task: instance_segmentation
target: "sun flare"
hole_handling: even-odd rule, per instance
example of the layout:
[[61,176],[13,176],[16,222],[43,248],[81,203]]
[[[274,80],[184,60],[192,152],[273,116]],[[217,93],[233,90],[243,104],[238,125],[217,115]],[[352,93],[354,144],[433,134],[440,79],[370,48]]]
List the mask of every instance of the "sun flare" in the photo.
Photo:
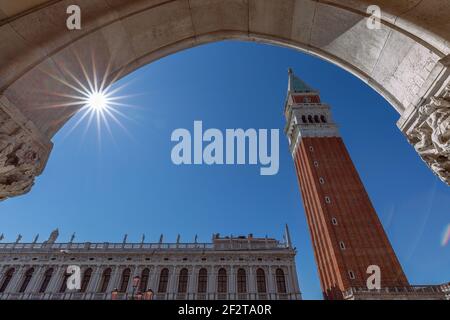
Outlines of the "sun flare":
[[87,99],[87,103],[89,107],[98,112],[102,112],[104,109],[108,108],[108,99],[106,95],[102,92],[92,92]]

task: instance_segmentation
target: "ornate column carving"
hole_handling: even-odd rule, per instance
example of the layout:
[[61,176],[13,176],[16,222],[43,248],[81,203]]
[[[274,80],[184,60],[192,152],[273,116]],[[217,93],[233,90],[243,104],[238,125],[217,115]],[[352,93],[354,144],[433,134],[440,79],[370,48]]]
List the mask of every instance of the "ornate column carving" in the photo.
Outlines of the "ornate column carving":
[[416,110],[413,110],[406,121],[402,125],[401,129],[406,135],[409,141],[414,147],[424,161],[441,180],[450,186],[450,84],[447,84],[443,91],[436,96],[431,98],[429,103],[423,105]]
[[30,190],[34,183],[34,179],[43,171],[52,147],[52,142],[40,132],[38,128],[29,120],[25,118],[15,106],[13,106],[5,96],[0,95],[0,201],[15,196],[25,194]]

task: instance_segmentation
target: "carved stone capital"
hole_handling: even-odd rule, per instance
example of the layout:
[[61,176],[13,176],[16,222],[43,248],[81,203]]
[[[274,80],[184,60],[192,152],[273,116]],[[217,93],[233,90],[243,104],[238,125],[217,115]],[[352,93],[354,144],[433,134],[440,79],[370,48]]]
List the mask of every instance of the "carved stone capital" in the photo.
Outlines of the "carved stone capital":
[[43,171],[52,147],[52,143],[47,137],[43,136],[33,123],[24,117],[10,101],[4,96],[0,95],[0,201],[15,196],[24,194],[28,192],[34,184],[34,179]]
[[414,120],[405,133],[409,141],[425,162],[442,181],[450,186],[450,84],[448,84],[440,95],[431,98],[430,102],[419,107],[414,116]]

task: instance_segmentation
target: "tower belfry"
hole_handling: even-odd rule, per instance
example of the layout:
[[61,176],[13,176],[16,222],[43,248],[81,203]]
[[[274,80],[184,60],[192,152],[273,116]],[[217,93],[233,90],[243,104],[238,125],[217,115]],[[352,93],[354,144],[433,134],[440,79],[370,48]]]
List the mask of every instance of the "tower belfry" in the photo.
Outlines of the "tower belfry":
[[337,126],[332,117],[329,105],[321,103],[319,91],[313,89],[298,77],[289,68],[289,78],[288,91],[284,111],[287,123],[285,129],[296,170],[319,273],[323,294],[326,299],[342,299],[345,292],[352,288],[367,288],[366,282],[369,275],[367,271],[369,266],[379,266],[382,288],[399,287],[408,287],[409,283],[396,256],[342,139]]

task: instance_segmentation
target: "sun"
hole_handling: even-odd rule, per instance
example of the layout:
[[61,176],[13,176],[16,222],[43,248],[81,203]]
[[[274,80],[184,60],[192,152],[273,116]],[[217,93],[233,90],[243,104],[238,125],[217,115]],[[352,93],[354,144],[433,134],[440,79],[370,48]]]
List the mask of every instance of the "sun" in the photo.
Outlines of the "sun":
[[108,99],[105,93],[103,92],[94,92],[90,93],[87,99],[87,103],[88,107],[93,109],[94,111],[98,112],[102,112],[106,109],[108,108]]
[[130,83],[128,82],[118,86],[113,84],[123,75],[123,70],[116,71],[114,75],[111,72],[111,61],[107,64],[106,69],[102,69],[98,70],[94,55],[92,53],[92,60],[90,64],[91,70],[89,71],[89,65],[88,61],[83,61],[76,52],[75,57],[79,64],[79,68],[76,72],[70,71],[65,65],[59,65],[64,75],[64,77],[43,71],[45,74],[56,80],[68,89],[71,92],[48,92],[48,94],[58,97],[62,101],[57,101],[56,103],[42,106],[42,108],[73,108],[70,117],[79,112],[79,118],[67,132],[66,136],[76,129],[84,120],[86,124],[83,137],[93,122],[96,126],[99,143],[101,132],[105,128],[112,137],[112,133],[111,122],[113,122],[124,130],[127,135],[131,135],[122,123],[120,118],[130,119],[122,110],[129,107],[137,107],[123,101],[136,95],[123,95],[118,93]]

